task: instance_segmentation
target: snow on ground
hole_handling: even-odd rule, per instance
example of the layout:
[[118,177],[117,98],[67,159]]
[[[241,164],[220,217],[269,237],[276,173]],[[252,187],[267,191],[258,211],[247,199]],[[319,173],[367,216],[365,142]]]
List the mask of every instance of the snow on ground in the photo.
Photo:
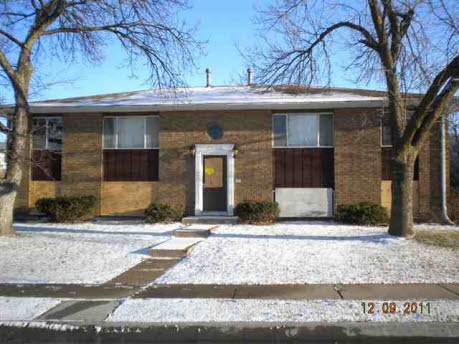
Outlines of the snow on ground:
[[362,302],[358,300],[298,300],[226,299],[127,299],[108,317],[107,322],[168,322],[172,323],[221,322],[347,322],[362,322],[366,321],[377,322],[397,321],[406,322],[459,322],[459,301],[443,300],[430,301],[430,315],[425,308],[424,314],[403,314],[403,302],[397,302],[397,308],[400,312],[393,314],[383,314],[381,301],[376,303],[374,314],[364,314]]
[[[217,232],[197,246],[189,256],[156,280],[155,283],[166,284],[184,283],[199,284],[261,284],[330,283],[446,283],[459,282],[459,251],[450,249],[424,245],[415,241],[388,236],[386,227],[364,227],[340,225],[330,222],[294,222],[277,224],[273,226],[252,226],[248,225],[220,226]],[[435,226],[444,229],[448,227]]]
[[17,223],[13,226],[19,234],[19,237],[5,238],[0,241],[0,283],[64,283],[95,284],[104,283],[132,267],[148,256],[148,248],[169,238],[173,229],[177,228],[179,224],[159,225],[128,225],[118,224],[114,225],[86,223],[72,224],[25,224]]
[[31,320],[40,315],[59,304],[61,301],[60,299],[42,298],[30,298],[8,297],[0,297],[0,322],[9,321],[27,321]]

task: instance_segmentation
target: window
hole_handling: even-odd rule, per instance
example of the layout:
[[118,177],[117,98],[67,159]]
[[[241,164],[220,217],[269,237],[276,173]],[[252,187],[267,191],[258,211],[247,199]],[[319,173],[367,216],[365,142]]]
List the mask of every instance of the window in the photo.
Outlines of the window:
[[48,118],[33,118],[33,149],[42,150],[60,150],[62,147],[62,118],[52,117]]
[[331,114],[277,114],[273,116],[273,145],[278,148],[287,147],[295,148],[304,147],[333,147],[333,118]]
[[62,118],[58,117],[44,117],[42,118],[34,118],[32,130],[33,136],[33,148],[31,172],[31,179],[34,181],[61,181],[62,143],[62,133],[63,131]]
[[104,149],[150,149],[158,147],[159,125],[159,116],[131,116],[129,117],[110,117],[104,118]]
[[[381,146],[384,147],[392,147],[393,143],[392,132],[389,119],[389,115],[386,111],[383,115],[381,119]],[[406,112],[406,116],[405,121],[408,121],[411,117],[415,111],[409,110],[407,111]]]
[[[381,164],[382,170],[381,172],[382,180],[388,181],[392,180],[391,163],[393,156],[393,149],[390,147],[382,147],[381,152]],[[413,180],[418,182],[419,178],[419,156],[418,156],[415,161],[414,168]]]
[[104,150],[103,155],[103,177],[104,181],[157,181],[159,174],[159,154],[158,150],[159,124],[159,116],[121,116],[119,117],[110,117],[104,118],[103,129],[104,130],[103,141]]

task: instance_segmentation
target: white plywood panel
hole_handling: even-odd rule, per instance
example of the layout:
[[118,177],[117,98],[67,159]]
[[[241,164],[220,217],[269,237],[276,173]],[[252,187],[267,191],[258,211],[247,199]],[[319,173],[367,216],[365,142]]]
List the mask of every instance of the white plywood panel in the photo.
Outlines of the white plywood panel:
[[276,202],[279,202],[280,212],[280,217],[333,217],[333,189],[327,188],[276,188],[275,193]]

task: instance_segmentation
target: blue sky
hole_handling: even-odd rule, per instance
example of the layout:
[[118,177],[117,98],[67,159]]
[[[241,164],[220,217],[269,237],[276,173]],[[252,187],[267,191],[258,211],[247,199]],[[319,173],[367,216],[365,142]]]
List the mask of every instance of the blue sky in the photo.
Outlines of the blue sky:
[[[247,66],[237,47],[243,50],[257,44],[256,31],[257,27],[254,23],[255,9],[262,7],[270,1],[260,0],[234,0],[230,1],[202,0],[191,0],[192,8],[183,14],[186,21],[190,24],[198,24],[198,39],[208,43],[204,48],[204,55],[196,59],[198,69],[195,73],[190,72],[183,76],[189,86],[205,86],[205,68],[212,68],[213,85],[227,85],[239,81],[239,76],[245,73]],[[137,77],[132,77],[129,68],[123,68],[125,56],[123,49],[116,44],[105,49],[105,59],[99,64],[93,65],[79,61],[71,63],[66,63],[57,61],[47,64],[42,58],[40,65],[35,65],[35,70],[45,82],[49,82],[49,86],[30,95],[31,100],[63,98],[70,97],[138,90],[150,88],[145,82],[147,70],[140,64],[136,71]],[[346,79],[343,73],[336,71],[332,80],[333,86],[352,87],[356,86],[378,88],[379,85],[356,85],[350,80]],[[334,55],[335,66],[342,60],[346,60],[342,52],[336,51]],[[11,102],[11,93],[6,95],[6,101]]]
[[[248,0],[216,1],[212,0],[192,0],[193,8],[183,14],[188,23],[197,23],[199,27],[198,38],[209,43],[205,46],[205,55],[197,59],[198,71],[193,74],[189,73],[184,77],[189,86],[203,86],[205,82],[205,68],[212,68],[213,85],[221,85],[230,84],[239,80],[238,76],[245,72],[247,65],[237,49],[236,45],[243,49],[251,46],[256,43],[255,31],[257,26],[253,23],[256,7],[263,6],[264,1]],[[137,90],[149,88],[143,76],[147,74],[140,65],[137,71],[138,78],[131,78],[129,68],[123,68],[123,61],[125,57],[121,48],[117,46],[111,46],[106,51],[106,56],[103,62],[97,65],[81,63],[66,64],[62,63],[54,63],[50,65],[43,64],[36,69],[40,73],[45,76],[45,80],[55,82],[55,84],[31,96],[33,100],[60,98]],[[356,87],[353,83],[345,79],[338,72],[333,80],[333,86]],[[337,53],[335,58],[339,59],[341,55]]]
[[[193,0],[191,9],[184,14],[186,22],[198,24],[198,39],[209,42],[205,47],[205,55],[197,60],[198,71],[194,74],[188,73],[185,78],[186,82],[191,86],[201,86],[205,84],[205,68],[211,68],[213,72],[213,85],[231,84],[237,78],[237,74],[246,69],[243,59],[236,48],[236,43],[244,48],[253,44],[253,35],[255,27],[252,23],[255,2],[260,5],[260,1],[250,0],[217,1],[213,0]],[[67,81],[63,83],[58,83],[34,95],[34,99],[45,99],[127,91],[149,88],[142,76],[142,66],[139,65],[138,78],[132,78],[128,69],[122,67],[125,56],[123,50],[117,46],[113,46],[106,50],[106,55],[102,64],[92,65],[81,63],[69,65],[62,63],[41,67],[40,72],[47,74],[47,80],[58,81]]]

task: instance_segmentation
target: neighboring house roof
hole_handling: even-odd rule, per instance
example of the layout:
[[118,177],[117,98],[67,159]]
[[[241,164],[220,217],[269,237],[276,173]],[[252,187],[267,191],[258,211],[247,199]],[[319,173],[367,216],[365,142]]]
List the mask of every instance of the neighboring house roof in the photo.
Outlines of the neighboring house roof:
[[[214,86],[212,87],[200,87],[180,88],[172,90],[149,90],[71,98],[30,102],[31,113],[48,113],[71,112],[77,113],[98,111],[107,112],[130,111],[169,111],[192,110],[260,109],[284,110],[295,109],[321,109],[363,107],[377,107],[387,105],[386,92],[378,91],[338,88],[309,88],[294,86],[278,86],[269,88],[257,86]],[[413,94],[412,98],[418,96]]]

